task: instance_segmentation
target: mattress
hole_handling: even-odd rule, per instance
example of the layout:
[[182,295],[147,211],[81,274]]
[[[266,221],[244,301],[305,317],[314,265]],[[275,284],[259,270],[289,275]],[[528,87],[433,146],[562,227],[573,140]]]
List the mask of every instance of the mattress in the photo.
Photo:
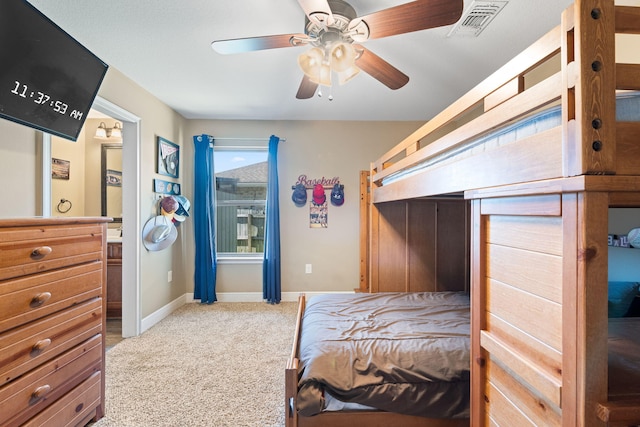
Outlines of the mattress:
[[[493,131],[452,149],[429,158],[423,162],[389,175],[382,180],[384,186],[415,174],[431,166],[446,164],[448,161],[457,160],[490,150],[561,125],[562,114],[560,105],[553,105]],[[618,93],[616,100],[616,121],[640,122],[640,92],[628,91]]]
[[470,385],[469,295],[457,292],[419,293],[332,294],[313,297],[309,300],[302,320],[299,350],[299,389],[297,397],[298,413],[303,416],[311,416],[328,409],[329,395],[345,403],[378,410],[435,418],[468,418]]

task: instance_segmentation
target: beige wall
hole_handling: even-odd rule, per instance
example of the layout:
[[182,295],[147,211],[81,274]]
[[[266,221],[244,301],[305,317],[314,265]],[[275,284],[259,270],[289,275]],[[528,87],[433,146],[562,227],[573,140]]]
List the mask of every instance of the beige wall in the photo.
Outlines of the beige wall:
[[[140,118],[140,155],[141,159],[139,175],[140,185],[140,213],[138,218],[122,218],[126,229],[126,221],[137,221],[141,226],[158,212],[152,184],[154,178],[163,178],[156,174],[156,137],[161,136],[179,145],[183,145],[183,137],[186,120],[152,95],[114,68],[110,68],[99,92],[99,96]],[[149,253],[142,245],[140,254],[141,312],[143,318],[153,313],[191,290],[193,279],[181,273],[183,265],[189,265],[193,262],[186,257],[189,252],[183,237],[184,230],[179,230],[179,237],[176,243],[166,250]],[[173,270],[173,279],[170,284],[167,279],[167,272]],[[123,181],[126,177],[127,170],[123,164]],[[135,143],[125,139],[123,145]],[[180,183],[184,178],[184,172],[181,172]]]
[[[278,157],[280,202],[282,292],[351,291],[359,286],[359,170],[369,170],[369,163],[419,127],[422,123],[414,122],[256,121],[228,121],[195,120],[187,122],[188,135],[208,134],[220,138],[267,138],[272,134],[287,140],[279,144]],[[345,188],[345,204],[339,207],[328,205],[328,227],[324,229],[310,229],[309,224],[309,201],[305,207],[295,207],[291,200],[292,187],[303,173],[312,179],[338,177]],[[227,264],[219,263],[217,292],[262,292],[262,264]],[[193,144],[190,142],[183,147],[186,159],[193,159]],[[193,187],[191,175],[183,179],[190,192]],[[192,162],[183,163],[187,172],[192,173]],[[312,264],[312,274],[305,274],[305,264]],[[192,277],[192,268],[186,273]],[[307,199],[311,200],[311,190]]]
[[0,218],[27,217],[41,214],[40,194],[38,182],[40,178],[42,169],[38,154],[40,146],[36,137],[36,131],[24,126],[6,120],[0,119]]
[[[85,212],[85,169],[92,170],[94,166],[93,162],[89,163],[86,161],[85,150],[85,131],[83,129],[78,137],[77,141],[71,141],[63,138],[52,136],[51,147],[51,157],[63,160],[70,162],[69,169],[69,179],[51,179],[51,211],[53,216],[73,217],[76,216],[92,216]],[[71,203],[59,204],[63,198]]]

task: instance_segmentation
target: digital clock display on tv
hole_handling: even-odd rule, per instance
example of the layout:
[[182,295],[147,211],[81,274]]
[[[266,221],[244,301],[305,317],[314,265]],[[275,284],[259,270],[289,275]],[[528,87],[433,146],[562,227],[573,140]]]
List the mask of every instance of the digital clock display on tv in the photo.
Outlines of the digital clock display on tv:
[[0,8],[0,117],[75,141],[79,134],[106,72],[108,66],[63,30],[27,2],[23,0],[1,0]]

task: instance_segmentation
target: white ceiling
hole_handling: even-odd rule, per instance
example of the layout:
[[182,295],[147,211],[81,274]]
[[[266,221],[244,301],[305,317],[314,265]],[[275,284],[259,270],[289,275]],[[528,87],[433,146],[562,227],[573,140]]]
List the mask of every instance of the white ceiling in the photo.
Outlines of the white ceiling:
[[[328,89],[323,90],[325,96],[302,100],[294,98],[303,75],[297,65],[297,57],[305,48],[285,48],[231,55],[221,55],[211,50],[212,40],[304,32],[304,14],[296,0],[55,0],[28,0],[37,8],[108,64],[117,69],[185,117],[191,119],[338,120],[428,120],[560,22],[561,12],[573,1],[569,0],[510,0],[504,9],[477,38],[447,37],[450,26],[368,41],[363,44],[409,76],[409,84],[394,92],[364,73],[343,86],[332,88],[333,101],[328,100]],[[402,0],[350,0],[351,4],[361,16],[406,2]],[[472,0],[464,0],[465,11]]]

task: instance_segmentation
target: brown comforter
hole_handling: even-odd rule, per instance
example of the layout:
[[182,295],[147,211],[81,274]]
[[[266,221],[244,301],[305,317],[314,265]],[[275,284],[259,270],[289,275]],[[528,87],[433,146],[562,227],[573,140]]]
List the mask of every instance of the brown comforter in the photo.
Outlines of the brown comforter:
[[470,387],[469,296],[463,293],[451,292],[427,293],[335,294],[312,297],[308,303],[303,317],[299,353],[300,359],[298,409],[300,415],[310,416],[321,412],[325,406],[325,391],[342,401],[358,403],[381,410],[435,418],[465,418],[469,416],[469,399]]

